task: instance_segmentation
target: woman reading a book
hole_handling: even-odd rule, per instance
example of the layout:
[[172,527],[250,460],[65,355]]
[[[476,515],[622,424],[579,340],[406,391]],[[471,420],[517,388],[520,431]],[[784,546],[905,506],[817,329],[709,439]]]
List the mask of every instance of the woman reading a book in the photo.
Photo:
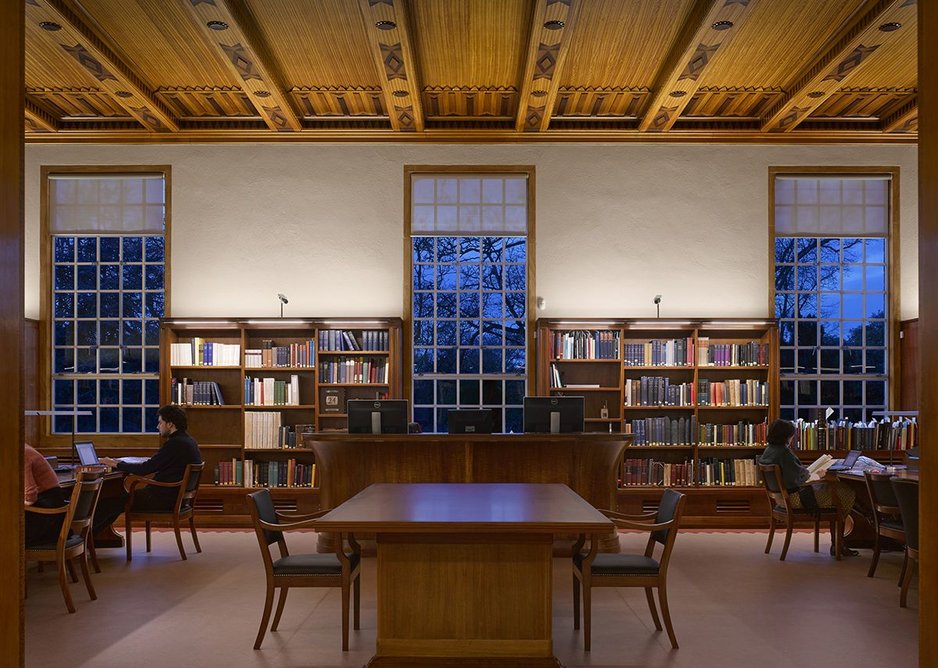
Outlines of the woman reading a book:
[[[767,434],[767,447],[759,459],[760,464],[769,465],[776,464],[781,468],[782,483],[789,494],[789,498],[793,508],[831,508],[836,504],[841,510],[844,517],[848,516],[855,502],[855,493],[852,488],[839,481],[819,481],[789,448],[796,432],[795,426],[788,420],[778,419],[769,426]],[[857,556],[857,551],[844,547],[841,553],[845,556]],[[835,551],[832,544],[831,555]]]

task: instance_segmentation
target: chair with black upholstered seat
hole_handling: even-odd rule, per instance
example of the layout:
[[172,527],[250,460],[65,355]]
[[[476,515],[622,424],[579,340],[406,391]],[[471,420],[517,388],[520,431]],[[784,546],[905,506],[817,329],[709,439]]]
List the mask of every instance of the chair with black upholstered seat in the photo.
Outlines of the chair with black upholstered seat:
[[[662,630],[652,591],[657,588],[662,617],[672,648],[678,648],[670,616],[667,595],[667,577],[669,561],[679,526],[686,495],[670,489],[665,489],[656,513],[649,513],[642,515],[627,515],[607,510],[600,510],[619,528],[630,529],[650,532],[644,553],[640,555],[596,553],[596,546],[591,544],[589,553],[583,551],[585,541],[582,537],[574,546],[573,573],[574,629],[580,628],[580,590],[582,585],[584,640],[584,649],[589,651],[591,646],[591,589],[595,587],[643,587],[656,630]],[[659,557],[655,557],[656,545],[663,546]],[[595,555],[588,569],[584,567],[589,560],[589,555]]]
[[[349,605],[350,589],[353,593],[354,629],[360,629],[360,547],[353,538],[348,539],[351,551],[347,553],[341,541],[336,540],[335,553],[290,554],[283,534],[290,530],[315,528],[315,519],[329,511],[323,511],[306,515],[287,515],[276,511],[269,490],[264,489],[247,495],[248,503],[262,555],[266,574],[266,600],[261,622],[254,646],[258,650],[265,636],[272,607],[275,589],[280,589],[277,608],[270,630],[276,631],[282,615],[289,587],[340,587],[342,599],[342,649],[347,652],[349,637]],[[269,547],[277,542],[280,558],[274,558]]]
[[[886,537],[905,544],[906,538],[897,501],[890,480],[893,474],[865,471],[864,476],[873,514],[875,536],[872,559],[868,573],[868,577],[873,577],[877,567],[881,551],[881,538]],[[898,578],[901,586],[907,564],[907,558],[903,563],[903,569]]]
[[779,523],[786,525],[786,537],[780,557],[781,562],[785,560],[790,544],[794,525],[799,522],[812,522],[814,527],[814,551],[819,553],[820,520],[829,521],[837,561],[841,559],[843,532],[843,515],[837,503],[832,507],[797,507],[792,503],[790,495],[783,485],[780,466],[774,464],[759,464],[758,468],[770,505],[770,524],[765,553],[769,553],[773,542],[775,531]]
[[[197,553],[202,553],[194,522],[194,507],[204,463],[186,465],[182,479],[176,482],[161,482],[135,475],[129,475],[124,481],[129,493],[125,513],[125,536],[127,561],[132,560],[132,531],[133,523],[143,521],[145,525],[146,551],[151,552],[151,522],[169,522],[173,526],[178,549],[182,560],[188,560],[181,536],[180,521],[187,520]],[[133,509],[136,490],[141,485],[163,488],[174,488],[178,490],[173,507],[165,510],[153,509]]]
[[92,525],[93,517],[103,481],[100,473],[88,473],[80,472],[76,481],[68,504],[60,508],[38,508],[31,506],[25,506],[25,512],[49,515],[60,514],[64,515],[62,526],[55,544],[25,545],[25,561],[52,562],[56,564],[59,582],[68,612],[73,614],[76,610],[67,583],[69,574],[77,582],[73,563],[78,560],[84,582],[91,600],[96,600],[97,596],[90,578],[87,559],[87,542]]
[[919,485],[918,481],[896,478],[892,478],[890,482],[899,507],[905,534],[905,557],[900,594],[900,607],[907,607],[907,596],[913,573],[917,566],[919,559]]

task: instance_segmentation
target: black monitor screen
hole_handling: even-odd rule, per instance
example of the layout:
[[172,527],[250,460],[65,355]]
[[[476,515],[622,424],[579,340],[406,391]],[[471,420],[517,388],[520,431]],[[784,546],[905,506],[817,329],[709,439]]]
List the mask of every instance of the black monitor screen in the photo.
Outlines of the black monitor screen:
[[372,400],[352,399],[347,402],[348,422],[348,433],[369,433],[402,434],[407,433],[408,419],[408,400]]
[[468,433],[489,434],[493,433],[494,423],[493,412],[489,409],[461,409],[459,410],[449,410],[447,415],[448,425],[448,433],[453,434],[464,434]]
[[76,441],[74,445],[80,464],[84,466],[96,465],[100,462],[92,441]]
[[525,397],[523,405],[524,421],[524,431],[534,433],[573,433],[584,432],[584,398],[580,396],[564,396],[562,397]]

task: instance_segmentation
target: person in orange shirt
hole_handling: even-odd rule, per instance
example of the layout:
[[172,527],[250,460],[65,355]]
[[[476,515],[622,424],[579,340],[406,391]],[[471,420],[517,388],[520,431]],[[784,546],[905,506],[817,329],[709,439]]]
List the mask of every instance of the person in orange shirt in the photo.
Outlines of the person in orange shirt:
[[[45,508],[57,508],[65,505],[66,501],[56,475],[52,468],[42,455],[30,445],[25,444],[24,497],[25,504]],[[54,544],[61,529],[64,514],[56,515],[44,515],[26,512],[25,517],[25,545],[30,546]]]

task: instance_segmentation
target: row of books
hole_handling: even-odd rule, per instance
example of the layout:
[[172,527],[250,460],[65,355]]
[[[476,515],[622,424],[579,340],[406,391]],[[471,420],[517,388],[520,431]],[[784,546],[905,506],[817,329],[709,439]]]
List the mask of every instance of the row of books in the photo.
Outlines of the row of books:
[[292,458],[285,461],[256,461],[252,459],[223,461],[215,465],[214,470],[215,484],[223,486],[256,487],[313,487],[316,482],[316,464],[299,462]]
[[625,366],[692,366],[694,362],[694,341],[692,337],[674,339],[655,339],[645,342],[624,344],[623,361]]
[[219,384],[214,381],[195,381],[185,378],[180,379],[172,378],[170,382],[170,395],[172,403],[180,405],[225,405],[224,398]]
[[717,458],[701,459],[698,464],[697,480],[699,485],[704,486],[756,486],[758,482],[756,459],[737,458],[733,459]]
[[618,331],[596,330],[592,331],[584,330],[574,330],[576,331],[555,332],[553,340],[553,354],[556,359],[607,359],[616,360],[619,356],[620,337]]
[[699,337],[698,341],[697,362],[699,366],[767,366],[769,362],[769,349],[768,344],[755,340],[744,344],[728,343],[710,343],[709,337]]
[[246,349],[244,364],[248,367],[314,367],[316,350],[314,340],[309,340],[302,343],[294,343],[286,345],[275,346],[273,340],[263,340],[261,349]]
[[624,390],[624,406],[694,406],[696,397],[693,383],[682,383],[672,384],[670,377],[656,376],[642,376],[638,379],[626,379]]
[[320,330],[319,335],[319,349],[326,351],[389,351],[389,341],[388,330],[362,330],[358,331],[348,330]]
[[388,378],[387,374],[388,362],[387,358],[363,357],[340,357],[320,362],[319,370],[320,374],[319,383],[334,383],[386,384]]
[[698,444],[702,446],[747,446],[756,447],[765,446],[767,442],[767,433],[768,425],[767,421],[754,423],[744,421],[740,421],[734,424],[716,424],[708,423],[699,425],[698,434]]
[[724,446],[741,446],[764,447],[766,443],[767,422],[758,422],[740,421],[736,423],[724,424],[704,423],[698,425],[696,416],[684,416],[674,417],[663,416],[625,421],[624,431],[633,435],[633,446]]
[[281,413],[272,411],[252,411],[244,413],[244,448],[253,450],[260,449],[280,449],[302,447],[302,433],[315,431],[313,424],[283,425]]
[[712,381],[708,379],[699,379],[698,383],[697,402],[699,406],[768,406],[769,392],[767,382],[753,379],[740,380],[734,379],[723,381]]
[[199,337],[194,337],[190,342],[170,344],[170,364],[174,366],[232,366],[236,367],[240,365],[240,354],[241,348],[240,344],[229,344],[206,341]]
[[893,421],[887,419],[853,422],[847,419],[833,422],[796,420],[796,438],[792,447],[803,450],[905,450],[919,446],[919,430],[916,418],[903,418]]
[[702,459],[696,465],[689,459],[679,462],[666,462],[648,458],[626,458],[623,463],[621,481],[621,486],[655,486],[678,487],[695,485],[704,486],[756,486],[758,483],[756,459],[737,458],[733,459]]
[[289,381],[273,378],[262,378],[244,377],[244,405],[268,406],[289,405],[300,405],[299,376],[292,373]]

